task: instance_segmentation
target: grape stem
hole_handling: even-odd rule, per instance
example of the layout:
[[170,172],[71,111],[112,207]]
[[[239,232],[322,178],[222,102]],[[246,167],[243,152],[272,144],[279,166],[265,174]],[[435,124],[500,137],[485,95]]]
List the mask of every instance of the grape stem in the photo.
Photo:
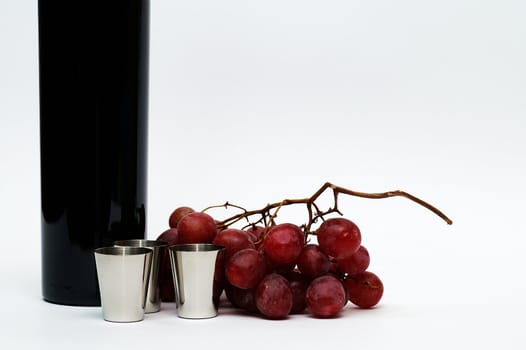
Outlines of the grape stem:
[[[284,206],[296,204],[305,204],[308,212],[308,222],[303,227],[305,233],[314,233],[310,230],[313,223],[331,213],[335,213],[343,215],[338,207],[338,198],[339,194],[343,194],[370,199],[379,199],[395,197],[404,197],[426,208],[434,213],[444,220],[450,226],[453,222],[445,214],[435,207],[419,198],[404,191],[399,190],[377,193],[372,193],[360,192],[352,190],[326,182],[311,196],[307,198],[295,199],[285,199],[279,202],[271,203],[260,209],[256,210],[247,210],[243,207],[226,202],[224,204],[211,206],[204,209],[203,212],[213,208],[227,207],[233,207],[243,211],[216,223],[219,229],[224,229],[244,219],[249,223],[245,227],[259,224],[263,224],[267,227],[273,224],[279,210]],[[332,190],[334,203],[333,207],[323,211],[319,207],[315,202],[328,189]],[[251,222],[248,218],[259,215],[259,219]]]

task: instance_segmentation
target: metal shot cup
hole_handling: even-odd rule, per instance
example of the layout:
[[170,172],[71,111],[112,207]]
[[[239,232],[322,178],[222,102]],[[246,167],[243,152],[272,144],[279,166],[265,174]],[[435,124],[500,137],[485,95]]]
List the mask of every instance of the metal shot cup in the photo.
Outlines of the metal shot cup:
[[148,289],[148,284],[151,267],[152,255],[153,254],[151,249],[139,247],[103,247],[94,250],[102,307],[103,317],[106,321],[117,322],[133,322],[140,321],[144,318],[146,297]]
[[145,307],[145,313],[154,313],[160,311],[161,305],[159,283],[159,277],[160,265],[163,252],[169,245],[165,242],[157,240],[135,239],[129,240],[120,240],[114,242],[114,246],[125,247],[142,247],[152,249],[152,258],[150,275]]
[[[196,319],[216,317],[218,311],[218,305],[217,298],[214,298],[214,288],[216,269],[216,264],[220,263],[224,247],[212,244],[179,244],[169,247],[170,260],[173,276],[175,290],[176,312],[178,316],[182,318]],[[222,271],[222,267],[218,265],[218,271]]]

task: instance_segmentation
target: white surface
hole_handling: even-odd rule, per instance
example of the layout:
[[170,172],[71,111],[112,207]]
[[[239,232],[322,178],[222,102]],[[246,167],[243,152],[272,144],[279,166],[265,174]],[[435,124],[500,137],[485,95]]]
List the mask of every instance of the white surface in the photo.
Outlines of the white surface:
[[474,349],[524,349],[525,282],[525,211],[526,49],[525,1],[426,1],[264,1],[152,1],[148,236],[154,238],[165,229],[171,209],[184,204],[198,209],[228,200],[253,209],[272,201],[311,195],[326,180],[361,192],[404,189],[438,206],[455,221],[450,227],[429,212],[404,199],[370,200],[343,196],[340,209],[359,225],[372,258],[371,269],[383,279],[386,293],[378,309],[363,311],[347,307],[339,319],[321,320],[299,315],[279,322],[238,315],[223,307],[220,317],[200,322],[177,319],[172,305],[136,324],[113,324],[104,322],[99,308],[73,308],[44,303],[40,296],[40,246],[37,30],[36,1],[1,0],[0,7],[0,119],[0,208],[2,224],[0,345],[5,348],[99,349],[160,346],[268,349],[297,344],[309,349],[342,345],[349,348]]

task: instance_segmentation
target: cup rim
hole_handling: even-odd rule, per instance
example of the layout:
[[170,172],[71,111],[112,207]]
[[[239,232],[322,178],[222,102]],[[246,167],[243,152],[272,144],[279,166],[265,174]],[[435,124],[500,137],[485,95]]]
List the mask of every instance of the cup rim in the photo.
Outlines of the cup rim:
[[119,246],[113,246],[111,247],[101,247],[94,250],[95,254],[105,255],[122,256],[137,255],[148,254],[152,254],[152,250],[148,248],[141,247]]
[[120,240],[114,241],[113,245],[115,246],[124,247],[138,247],[155,248],[160,247],[158,248],[167,247],[168,243],[164,241],[159,240],[139,239],[129,239],[127,240]]
[[224,246],[211,243],[187,243],[183,244],[177,244],[169,246],[169,250],[173,251],[184,252],[208,252],[219,251],[225,249],[225,247]]

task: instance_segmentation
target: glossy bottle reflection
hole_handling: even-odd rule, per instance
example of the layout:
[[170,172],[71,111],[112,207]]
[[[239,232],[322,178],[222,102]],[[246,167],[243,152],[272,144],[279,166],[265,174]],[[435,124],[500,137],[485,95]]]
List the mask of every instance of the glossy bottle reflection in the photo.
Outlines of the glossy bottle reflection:
[[39,0],[40,139],[41,147],[42,257],[42,283],[44,299],[51,302],[73,305],[100,305],[100,299],[93,250],[98,247],[110,245],[116,240],[145,238],[147,154],[148,70],[149,0],[93,0],[87,1],[55,0]]

